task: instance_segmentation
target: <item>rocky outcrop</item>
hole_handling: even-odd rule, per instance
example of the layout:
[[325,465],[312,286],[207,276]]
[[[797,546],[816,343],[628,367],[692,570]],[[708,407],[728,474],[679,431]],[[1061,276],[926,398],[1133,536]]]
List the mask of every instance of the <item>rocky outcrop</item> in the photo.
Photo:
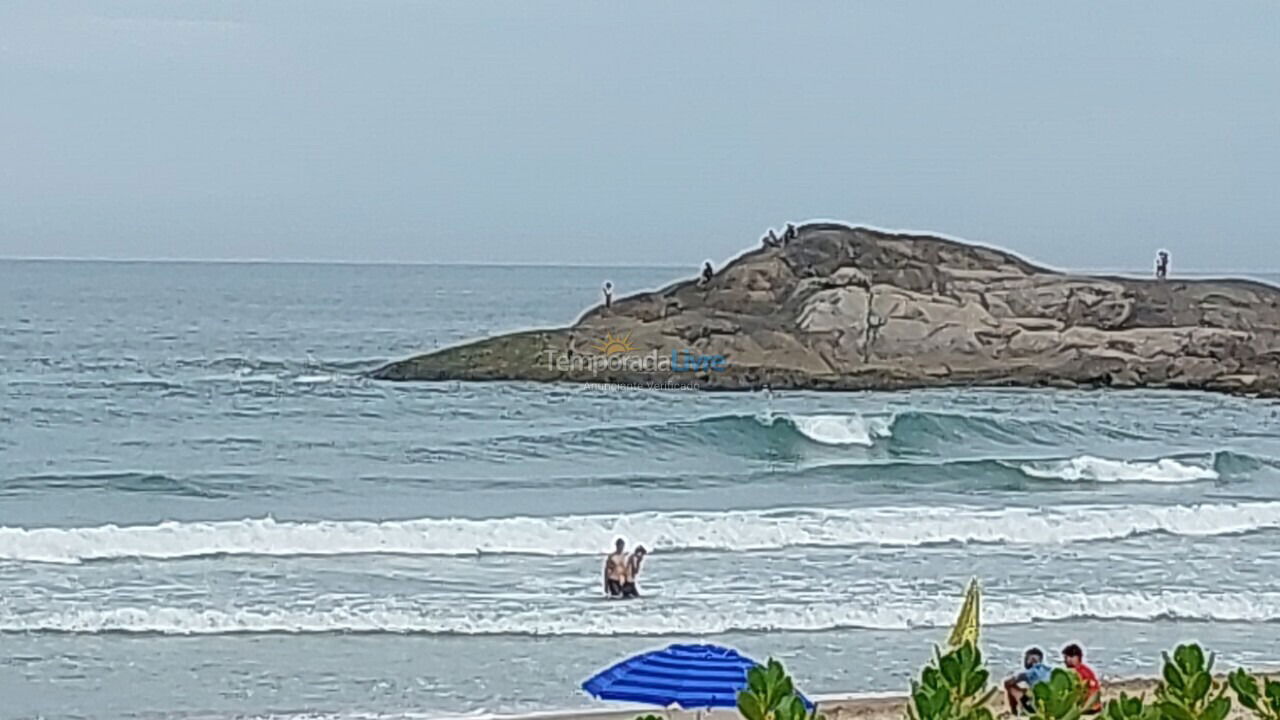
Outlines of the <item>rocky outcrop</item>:
[[572,327],[514,333],[445,349],[391,364],[372,373],[387,380],[515,380],[696,385],[705,389],[798,388],[821,389],[884,389],[953,385],[1166,387],[1280,395],[1280,288],[1243,280],[1147,280],[1065,274],[1034,265],[1009,253],[930,236],[894,234],[833,224],[800,226],[797,238],[781,247],[764,247],[739,256],[703,286],[693,279],[616,301],[611,308],[593,307]]

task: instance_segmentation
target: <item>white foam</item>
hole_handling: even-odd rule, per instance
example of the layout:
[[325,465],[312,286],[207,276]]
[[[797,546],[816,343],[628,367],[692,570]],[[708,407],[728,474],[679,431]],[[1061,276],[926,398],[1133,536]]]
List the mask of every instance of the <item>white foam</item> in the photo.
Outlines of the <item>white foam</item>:
[[173,559],[214,555],[262,555],[269,556],[387,554],[425,555],[516,554],[563,556],[598,554],[618,537],[632,538],[656,550],[720,550],[737,552],[803,546],[915,546],[946,543],[1055,544],[1123,538],[1152,533],[1192,536],[1225,535],[1280,528],[1280,501],[1186,505],[1083,505],[989,508],[965,506],[701,512],[646,512],[618,515],[582,515],[477,519],[423,519],[385,522],[351,521],[283,522],[269,518],[208,522],[171,522],[145,526],[69,528],[0,528],[0,560],[64,563],[121,558]]
[[756,418],[763,424],[770,427],[778,418],[788,423],[808,439],[824,445],[855,445],[869,447],[878,439],[891,437],[892,417],[863,416],[856,414],[781,414],[776,416],[768,415]]
[[337,376],[333,375],[301,375],[292,379],[292,382],[296,384],[327,384],[337,381]]
[[1151,461],[1131,460],[1116,460],[1086,455],[1081,455],[1066,460],[1029,462],[1019,466],[1022,472],[1034,478],[1073,481],[1108,482],[1184,483],[1219,479],[1219,473],[1211,467],[1182,462],[1171,458],[1163,458]]
[[[0,608],[0,633],[49,632],[84,634],[113,633],[146,633],[176,635],[364,633],[562,636],[566,635],[609,636],[717,635],[733,632],[809,632],[853,628],[884,630],[949,627],[954,620],[955,598],[891,599],[868,596],[839,603],[784,603],[743,600],[704,599],[699,602],[645,602],[619,613],[608,603],[568,603],[555,607],[529,608],[525,605],[476,609],[453,605],[423,606],[368,603],[323,609],[218,609],[159,607],[80,608],[17,613]],[[1175,620],[1260,623],[1280,621],[1280,593],[1207,593],[1181,592],[1059,593],[1034,597],[984,597],[983,622],[987,625],[1012,625],[1085,619],[1148,621]]]

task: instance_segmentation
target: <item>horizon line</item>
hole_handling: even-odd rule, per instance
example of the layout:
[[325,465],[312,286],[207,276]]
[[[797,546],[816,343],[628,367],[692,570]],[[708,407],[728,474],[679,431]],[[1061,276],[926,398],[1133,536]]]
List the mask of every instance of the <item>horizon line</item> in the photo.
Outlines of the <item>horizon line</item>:
[[[190,258],[150,257],[34,256],[0,256],[0,262],[95,263],[130,264],[283,265],[423,266],[446,267],[509,267],[554,268],[649,269],[662,269],[697,268],[697,263],[646,263],[626,264],[514,261],[510,262],[476,261],[369,260],[274,258]],[[1207,274],[1280,274],[1280,268],[1250,269],[1233,269],[1229,268],[1207,269],[1190,268],[1187,272],[1198,275]],[[1150,274],[1148,269],[1130,269],[1111,267],[1073,267],[1066,272],[1099,274],[1108,273],[1129,273]]]

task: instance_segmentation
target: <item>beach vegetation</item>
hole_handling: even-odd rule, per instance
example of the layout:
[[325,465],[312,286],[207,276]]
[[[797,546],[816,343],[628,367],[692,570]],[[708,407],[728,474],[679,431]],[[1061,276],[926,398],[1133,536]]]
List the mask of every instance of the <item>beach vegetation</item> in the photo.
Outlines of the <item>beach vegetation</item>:
[[1153,704],[1147,703],[1143,697],[1132,697],[1122,692],[1118,697],[1111,700],[1107,703],[1104,712],[1105,720],[1161,720],[1159,709]]
[[993,714],[987,705],[996,690],[987,686],[991,675],[984,665],[981,651],[973,644],[967,642],[943,655],[935,648],[934,660],[921,671],[920,678],[912,682],[911,695],[907,710],[909,720],[993,720]]
[[1231,701],[1226,695],[1227,686],[1214,680],[1212,674],[1214,659],[1212,653],[1207,656],[1198,644],[1184,644],[1177,647],[1172,656],[1165,652],[1162,679],[1156,689],[1156,705],[1162,718],[1166,720],[1224,720],[1230,711]]
[[1267,678],[1257,679],[1242,669],[1238,669],[1228,675],[1228,684],[1234,692],[1240,704],[1261,720],[1280,720],[1280,682]]
[[1034,709],[1031,720],[1076,720],[1082,715],[1084,708],[1091,704],[1092,698],[1087,696],[1087,689],[1080,680],[1076,672],[1067,669],[1057,668],[1052,671],[1048,681],[1035,684],[1031,691],[1031,697]]
[[737,708],[745,720],[825,720],[817,713],[816,706],[809,710],[800,694],[796,691],[792,680],[780,662],[770,658],[765,665],[751,668],[747,675],[747,687],[737,694]]

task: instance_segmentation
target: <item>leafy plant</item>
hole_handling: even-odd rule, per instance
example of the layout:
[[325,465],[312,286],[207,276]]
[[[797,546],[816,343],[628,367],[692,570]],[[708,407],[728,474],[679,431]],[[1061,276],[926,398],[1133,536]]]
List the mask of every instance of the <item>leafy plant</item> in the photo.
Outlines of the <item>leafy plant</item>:
[[1163,652],[1164,664],[1162,674],[1163,680],[1158,686],[1156,694],[1156,705],[1163,720],[1224,720],[1230,710],[1230,700],[1226,695],[1226,686],[1214,682],[1212,675],[1213,655],[1206,656],[1198,644],[1186,644],[1177,646],[1172,657]]
[[911,697],[906,711],[910,720],[993,720],[993,715],[986,705],[996,690],[986,688],[990,674],[984,667],[981,652],[972,644],[966,643],[944,655],[935,650],[935,660],[922,670],[920,680],[912,682]]
[[1153,704],[1147,704],[1142,697],[1132,697],[1122,692],[1119,697],[1108,702],[1104,711],[1105,720],[1161,720],[1159,709]]
[[1264,678],[1260,687],[1258,680],[1240,668],[1228,675],[1228,683],[1241,704],[1262,720],[1280,720],[1280,682]]
[[779,662],[771,658],[766,665],[754,667],[749,670],[747,688],[738,693],[737,708],[745,720],[825,720],[816,711],[816,707],[810,712],[801,697],[795,690],[793,682]]
[[1030,690],[1034,708],[1033,720],[1078,720],[1091,697],[1086,697],[1087,689],[1081,682],[1078,675],[1074,671],[1058,668],[1051,672],[1049,680],[1034,685]]

